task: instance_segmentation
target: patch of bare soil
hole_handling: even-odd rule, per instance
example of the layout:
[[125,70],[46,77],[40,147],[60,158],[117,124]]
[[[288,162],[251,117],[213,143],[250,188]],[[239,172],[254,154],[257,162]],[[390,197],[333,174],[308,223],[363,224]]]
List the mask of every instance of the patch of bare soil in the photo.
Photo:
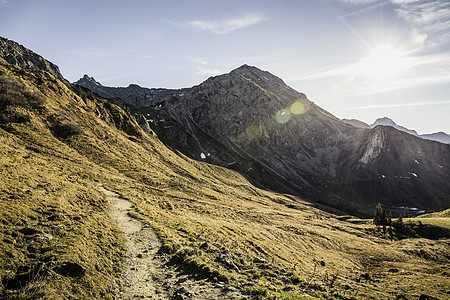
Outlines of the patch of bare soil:
[[174,299],[178,300],[187,299],[248,299],[233,287],[226,287],[219,283],[213,283],[200,275],[188,271],[179,266],[171,264],[167,256],[160,251],[161,243],[152,228],[144,224],[140,221],[130,216],[129,211],[133,210],[133,204],[116,193],[108,190],[101,185],[96,185],[97,189],[105,194],[110,204],[110,214],[125,235],[128,251],[124,262],[121,283],[122,288],[119,295],[119,299]]

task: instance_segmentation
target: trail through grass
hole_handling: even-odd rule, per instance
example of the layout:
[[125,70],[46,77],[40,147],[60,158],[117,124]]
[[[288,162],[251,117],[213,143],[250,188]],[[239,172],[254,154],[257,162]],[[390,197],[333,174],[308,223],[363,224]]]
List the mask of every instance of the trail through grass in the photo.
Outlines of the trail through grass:
[[170,262],[169,258],[161,251],[161,243],[152,228],[131,216],[130,211],[134,210],[132,203],[113,192],[106,189],[99,183],[95,188],[105,194],[110,206],[109,211],[111,216],[125,235],[128,250],[124,260],[121,282],[122,289],[119,295],[119,299],[144,299],[148,298],[155,299],[247,299],[247,297],[240,294],[236,289],[228,288],[221,284],[214,284],[203,277],[182,267],[178,267]]

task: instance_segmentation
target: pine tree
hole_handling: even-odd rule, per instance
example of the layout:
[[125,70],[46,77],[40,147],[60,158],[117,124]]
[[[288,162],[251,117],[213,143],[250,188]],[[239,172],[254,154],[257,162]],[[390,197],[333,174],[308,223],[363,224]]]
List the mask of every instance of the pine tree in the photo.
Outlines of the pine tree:
[[388,213],[386,221],[387,221],[387,225],[391,226],[392,224],[392,212],[393,211],[389,210],[389,213]]
[[403,217],[408,218],[410,218],[409,208],[407,207],[406,206],[403,210]]
[[378,203],[375,210],[373,220],[374,224],[378,226],[379,225],[388,225],[387,222],[386,211],[382,208],[381,203]]

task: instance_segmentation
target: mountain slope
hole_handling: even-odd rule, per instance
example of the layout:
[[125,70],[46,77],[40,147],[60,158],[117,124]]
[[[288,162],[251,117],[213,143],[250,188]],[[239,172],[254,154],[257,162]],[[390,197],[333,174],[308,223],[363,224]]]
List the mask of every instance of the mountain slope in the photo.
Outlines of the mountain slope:
[[[108,215],[108,202],[94,187],[99,183],[134,203],[134,210],[129,213],[139,218],[156,230],[163,245],[159,252],[171,264],[176,264],[194,277],[202,274],[225,289],[238,289],[255,298],[302,298],[343,298],[356,296],[363,299],[396,297],[399,292],[408,299],[423,294],[436,297],[445,297],[450,282],[448,277],[449,247],[445,240],[407,239],[399,240],[395,232],[387,239],[371,225],[350,223],[318,210],[299,198],[258,189],[237,173],[220,167],[192,160],[181,154],[170,150],[154,135],[145,133],[130,115],[117,106],[98,98],[80,97],[47,71],[23,69],[0,59],[0,175],[0,262],[0,297],[8,299],[114,299],[120,287],[121,265],[126,246],[123,235]],[[83,271],[69,271],[66,266],[81,265]]]
[[361,216],[369,216],[378,202],[393,209],[402,206],[416,207],[422,210],[441,210],[450,207],[450,168],[450,147],[411,136],[405,133],[378,127],[370,130],[357,128],[342,122],[307,99],[305,95],[290,88],[280,78],[251,66],[244,65],[228,74],[212,77],[199,85],[176,93],[153,107],[150,102],[144,107],[132,107],[133,111],[147,115],[151,127],[166,144],[181,151],[190,157],[210,162],[236,170],[247,176],[254,184],[282,192],[287,192],[304,197],[313,202]]
[[405,132],[415,136],[418,136],[424,139],[436,141],[446,144],[450,144],[450,135],[443,132],[439,132],[430,134],[424,134],[420,135],[414,130],[409,129],[399,125],[389,118],[384,117],[377,119],[373,124],[369,125],[361,121],[353,119],[349,120],[350,119],[343,119],[342,121],[348,124],[356,127],[365,128],[373,128],[379,125],[385,126],[389,126],[397,129],[397,130]]

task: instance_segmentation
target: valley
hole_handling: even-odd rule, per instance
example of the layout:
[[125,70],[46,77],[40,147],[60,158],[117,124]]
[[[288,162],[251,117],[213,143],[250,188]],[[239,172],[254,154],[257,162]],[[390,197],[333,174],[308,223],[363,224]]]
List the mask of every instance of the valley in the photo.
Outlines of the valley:
[[[354,215],[347,204],[366,215],[374,214],[378,190],[387,195],[392,191],[410,198],[420,192],[422,196],[408,200],[409,207],[448,208],[448,145],[428,141],[423,143],[394,129],[378,127],[373,130],[359,130],[343,124],[308,100],[304,95],[284,87],[280,79],[260,84],[254,77],[261,71],[248,67],[209,81],[208,85],[195,88],[178,99],[167,100],[152,107],[121,107],[93,93],[87,93],[61,79],[55,67],[50,70],[32,61],[47,61],[13,42],[2,39],[2,51],[8,52],[9,60],[0,58],[0,282],[0,299],[127,299],[131,293],[126,285],[130,256],[136,244],[110,211],[114,208],[111,197],[124,200],[128,206],[120,216],[138,228],[151,229],[149,241],[132,256],[150,255],[162,260],[147,269],[138,266],[136,271],[154,281],[167,280],[165,288],[155,285],[145,292],[145,297],[183,299],[207,293],[210,298],[241,299],[446,299],[450,292],[450,219],[448,210],[403,220],[424,233],[409,237],[388,227],[376,226],[369,219],[361,219]],[[272,113],[229,107],[229,114],[216,113],[227,108],[225,100],[235,99],[234,93],[227,93],[226,83],[238,82],[231,90],[251,96],[240,104],[245,108],[248,99],[276,110]],[[308,111],[284,122],[291,93]],[[422,181],[395,181],[398,170],[417,173]],[[136,121],[133,109],[149,114],[156,124]],[[302,145],[292,142],[295,132],[304,132]],[[390,177],[388,185],[379,182],[378,173]],[[340,176],[349,170],[358,176],[356,180]],[[216,123],[238,117],[241,111],[242,122]],[[206,101],[201,95],[217,98],[221,105]],[[329,157],[339,158],[341,169],[335,167]],[[324,175],[328,178],[344,178],[349,181],[323,181]],[[26,57],[31,55],[26,64],[10,57]],[[320,188],[327,184],[333,194],[327,195]],[[309,122],[314,124],[315,131],[303,130]],[[271,136],[270,144],[264,144],[262,136]],[[436,236],[426,236],[437,228],[440,233]],[[267,118],[277,114],[281,123]],[[191,291],[185,283],[199,284]],[[349,169],[357,160],[360,168]],[[282,150],[272,153],[275,144]],[[343,148],[348,150],[344,155],[338,152]],[[374,197],[366,201],[361,195]],[[315,151],[318,142],[323,147]],[[342,195],[355,195],[347,199]]]

